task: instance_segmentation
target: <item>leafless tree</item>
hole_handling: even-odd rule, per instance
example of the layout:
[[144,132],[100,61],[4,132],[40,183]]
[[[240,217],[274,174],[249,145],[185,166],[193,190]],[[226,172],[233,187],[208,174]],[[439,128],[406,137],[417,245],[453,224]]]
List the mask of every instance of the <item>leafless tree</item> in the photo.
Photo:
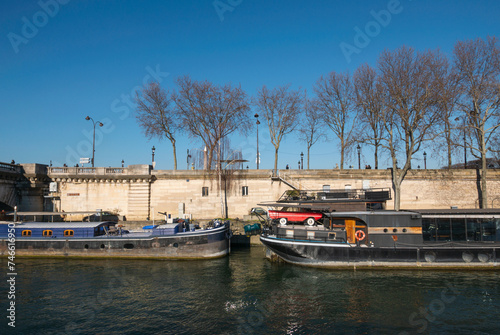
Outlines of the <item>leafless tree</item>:
[[487,159],[488,147],[493,139],[500,125],[500,52],[497,38],[490,37],[485,40],[481,39],[461,41],[456,44],[454,49],[455,65],[459,78],[459,86],[461,95],[459,105],[467,122],[470,132],[470,137],[468,141],[468,148],[475,157],[481,160],[481,178],[479,194],[480,208],[487,208]]
[[356,116],[354,89],[350,76],[346,73],[340,73],[332,72],[325,77],[321,76],[313,87],[317,97],[318,102],[317,107],[325,123],[333,132],[340,141],[340,149],[341,157],[340,168],[343,169],[346,152],[355,141],[353,136],[353,132],[355,128]]
[[442,150],[443,141],[436,141],[435,145],[440,147],[438,151],[446,154],[447,166],[449,170],[452,166],[452,156],[458,146],[463,146],[463,142],[460,141],[464,130],[460,119],[457,115],[457,111],[458,87],[457,76],[453,68],[450,67],[447,60],[443,56],[443,64],[441,80],[441,93],[437,102],[437,106],[439,110],[441,129],[437,130],[439,138],[443,140],[447,150]]
[[374,155],[375,169],[378,169],[379,154],[380,144],[385,130],[382,115],[384,107],[384,103],[383,94],[377,73],[371,66],[365,64],[358,68],[354,73],[353,78],[355,90],[356,102],[361,126],[358,132],[360,136],[359,138],[361,142],[368,143],[374,147]]
[[250,121],[249,108],[246,93],[242,90],[240,86],[234,87],[229,84],[221,86],[215,85],[207,81],[194,81],[188,75],[177,78],[176,83],[178,87],[178,92],[173,97],[178,109],[179,114],[181,115],[183,124],[189,132],[191,136],[200,138],[203,142],[207,150],[207,169],[211,169],[214,156],[218,157],[217,161],[220,162],[220,141],[229,135],[237,131],[244,134],[250,129]]
[[291,90],[289,85],[278,87],[269,90],[265,85],[258,91],[254,101],[257,108],[267,121],[270,133],[271,141],[275,148],[275,152],[274,173],[277,174],[278,158],[278,153],[281,142],[284,136],[294,131],[297,125],[303,101],[303,94],[300,90]]
[[[392,52],[388,51],[383,52],[379,58],[378,65],[381,76],[381,84],[386,96],[383,116],[386,135],[382,144],[390,153],[392,161],[392,179],[394,194],[394,204],[395,210],[400,210],[400,203],[401,185],[408,171],[411,167],[411,161],[413,156],[425,142],[434,139],[435,135],[432,130],[439,122],[439,110],[437,103],[442,88],[441,79],[446,63],[442,56],[437,52],[430,51],[422,52],[416,52],[411,48],[403,46]],[[403,166],[400,170],[397,166],[397,160],[402,149]]]
[[299,139],[307,144],[307,169],[310,169],[310,150],[313,145],[322,139],[326,140],[327,139],[324,127],[324,122],[323,122],[317,109],[317,102],[311,100],[306,97],[304,99],[304,111],[305,111],[303,120],[302,125],[299,130]]
[[181,126],[178,120],[178,118],[170,92],[162,88],[158,82],[152,82],[145,85],[141,90],[136,92],[135,100],[136,106],[136,118],[145,135],[150,139],[154,137],[161,139],[165,137],[170,140],[172,145],[174,162],[174,170],[177,170],[176,143],[175,135]]

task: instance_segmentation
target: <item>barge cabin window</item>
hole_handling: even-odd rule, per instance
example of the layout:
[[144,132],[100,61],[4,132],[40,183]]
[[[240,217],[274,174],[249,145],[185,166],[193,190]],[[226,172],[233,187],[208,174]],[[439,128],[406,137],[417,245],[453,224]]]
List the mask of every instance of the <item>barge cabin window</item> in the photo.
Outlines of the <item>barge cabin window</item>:
[[72,230],[65,230],[64,232],[64,236],[74,236],[74,231]]
[[496,218],[453,218],[437,217],[435,218],[423,218],[422,223],[422,233],[424,241],[500,241],[500,219]]
[[53,234],[52,230],[44,230],[42,234],[44,236],[52,236]]
[[23,230],[22,232],[22,236],[32,236],[32,231],[30,230]]

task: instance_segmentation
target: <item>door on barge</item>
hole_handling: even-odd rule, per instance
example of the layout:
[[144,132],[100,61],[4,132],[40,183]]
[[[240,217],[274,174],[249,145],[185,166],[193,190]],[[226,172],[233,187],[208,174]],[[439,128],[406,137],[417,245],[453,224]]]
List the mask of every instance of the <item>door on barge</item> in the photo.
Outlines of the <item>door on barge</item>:
[[348,242],[352,244],[356,243],[359,239],[359,243],[366,243],[367,239],[366,233],[367,233],[366,225],[362,222],[354,220],[346,219],[345,222],[346,237]]

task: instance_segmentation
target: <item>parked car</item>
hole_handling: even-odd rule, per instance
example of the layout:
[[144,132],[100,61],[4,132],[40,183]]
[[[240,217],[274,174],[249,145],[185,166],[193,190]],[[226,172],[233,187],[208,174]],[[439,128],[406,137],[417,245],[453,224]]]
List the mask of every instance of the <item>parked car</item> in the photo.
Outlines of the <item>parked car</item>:
[[256,215],[265,216],[267,215],[267,211],[260,207],[255,207],[251,209],[250,212],[251,215]]
[[278,219],[280,224],[286,225],[288,221],[293,222],[303,222],[310,226],[314,226],[315,222],[323,217],[323,214],[318,212],[301,212],[285,211],[269,210],[268,214],[271,219]]
[[117,222],[119,221],[118,215],[110,212],[105,211],[98,213],[83,217],[83,221],[92,222],[108,221]]

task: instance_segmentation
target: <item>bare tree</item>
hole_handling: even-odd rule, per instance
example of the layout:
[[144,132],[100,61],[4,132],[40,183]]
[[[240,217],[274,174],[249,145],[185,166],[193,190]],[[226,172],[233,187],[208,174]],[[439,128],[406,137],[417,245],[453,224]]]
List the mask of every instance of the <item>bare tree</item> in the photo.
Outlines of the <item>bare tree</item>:
[[227,136],[237,131],[244,134],[250,129],[250,125],[249,108],[246,93],[242,90],[240,86],[234,87],[229,84],[222,86],[215,85],[207,81],[194,81],[188,76],[178,77],[176,83],[178,87],[178,93],[173,96],[174,101],[176,102],[179,113],[182,117],[183,124],[189,132],[191,136],[200,138],[203,142],[207,150],[207,169],[211,169],[214,156],[214,153],[218,157],[217,161],[220,162],[220,141]]
[[307,144],[307,169],[310,169],[310,150],[313,145],[322,139],[327,140],[326,134],[324,130],[324,124],[317,109],[317,102],[312,101],[306,97],[304,99],[304,109],[305,113],[302,125],[299,130],[299,139]]
[[161,139],[165,137],[170,140],[172,145],[174,162],[174,170],[177,170],[176,144],[175,133],[179,130],[180,126],[174,105],[171,98],[171,94],[166,90],[162,88],[158,82],[152,82],[145,85],[141,90],[136,92],[135,100],[136,106],[136,118],[145,135],[150,139],[154,137]]
[[318,103],[317,105],[320,112],[325,123],[333,132],[340,141],[340,149],[341,157],[340,168],[343,169],[345,155],[347,151],[354,142],[353,133],[355,126],[356,116],[354,90],[349,74],[345,73],[340,73],[332,72],[325,77],[321,76],[314,86],[314,90],[317,96]]
[[[440,117],[443,128],[439,130],[439,136],[444,140],[446,147],[446,151],[442,150],[443,149],[437,151],[441,152],[445,151],[446,156],[448,170],[452,167],[452,159],[453,153],[457,147],[461,145],[460,140],[460,130],[464,129],[456,124],[460,119],[457,115],[457,110],[456,110],[458,95],[458,87],[457,76],[453,68],[450,68],[446,59],[443,62],[443,73],[441,77],[441,93],[437,102],[440,113]],[[439,146],[443,142],[439,141],[435,144]]]
[[360,137],[360,141],[374,146],[374,155],[375,169],[378,169],[379,153],[380,144],[385,130],[382,115],[384,107],[383,94],[377,73],[373,68],[366,64],[358,68],[353,75],[356,97],[356,103],[359,113],[360,122],[362,126],[359,130]]
[[289,90],[290,85],[286,85],[269,90],[265,85],[258,91],[254,102],[257,108],[266,119],[269,127],[271,141],[275,148],[275,152],[274,173],[277,174],[278,158],[278,153],[281,142],[284,136],[294,131],[301,111],[303,95],[301,90]]
[[500,125],[500,115],[499,111],[500,101],[500,52],[497,38],[490,37],[486,40],[480,39],[457,42],[454,49],[455,65],[459,78],[459,86],[461,94],[459,105],[470,129],[470,137],[468,143],[468,148],[475,157],[481,160],[481,178],[479,194],[480,208],[487,208],[487,159],[488,147]]
[[[437,101],[441,92],[441,79],[446,62],[438,52],[427,51],[422,53],[416,52],[411,48],[404,46],[392,52],[386,51],[381,54],[378,64],[381,75],[381,83],[386,96],[383,116],[386,135],[382,144],[390,153],[392,161],[392,181],[394,193],[394,210],[400,210],[401,185],[411,165],[412,158],[424,142],[434,139],[435,135],[431,130],[439,123],[439,110],[437,106]],[[397,162],[399,150],[403,150],[404,163],[402,169],[398,169]]]

